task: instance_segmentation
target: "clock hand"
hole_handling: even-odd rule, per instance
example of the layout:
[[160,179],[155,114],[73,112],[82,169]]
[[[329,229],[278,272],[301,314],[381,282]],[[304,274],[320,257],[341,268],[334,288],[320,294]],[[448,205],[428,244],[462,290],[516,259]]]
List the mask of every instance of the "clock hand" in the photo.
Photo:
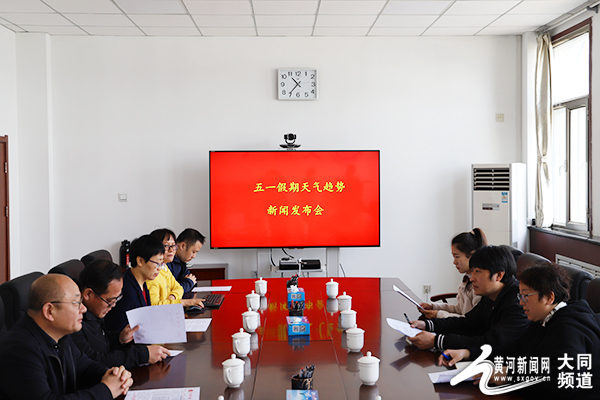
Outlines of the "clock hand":
[[294,86],[295,87],[291,89],[289,93],[291,94],[295,88],[300,86],[300,83],[298,82],[293,78],[291,79],[297,84]]
[[301,87],[301,83],[300,81],[296,81],[293,77],[292,79],[296,84],[294,88],[295,89],[297,87]]

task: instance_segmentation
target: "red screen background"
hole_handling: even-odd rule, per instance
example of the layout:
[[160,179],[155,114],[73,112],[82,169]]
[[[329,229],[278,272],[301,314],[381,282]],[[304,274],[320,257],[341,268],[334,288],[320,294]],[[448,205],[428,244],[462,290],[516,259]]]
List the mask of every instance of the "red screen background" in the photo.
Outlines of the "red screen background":
[[380,246],[379,151],[210,151],[210,204],[211,248],[310,247]]

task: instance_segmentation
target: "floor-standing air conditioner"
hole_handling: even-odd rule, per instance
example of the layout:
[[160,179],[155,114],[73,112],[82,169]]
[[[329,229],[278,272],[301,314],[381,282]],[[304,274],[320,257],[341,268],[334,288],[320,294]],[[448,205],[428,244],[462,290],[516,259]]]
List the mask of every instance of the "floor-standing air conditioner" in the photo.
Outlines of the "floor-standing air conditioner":
[[472,164],[472,173],[473,190],[472,195],[472,211],[473,227],[481,228],[485,233],[489,244],[495,245],[506,244],[526,251],[526,166],[522,163],[512,163],[510,164]]

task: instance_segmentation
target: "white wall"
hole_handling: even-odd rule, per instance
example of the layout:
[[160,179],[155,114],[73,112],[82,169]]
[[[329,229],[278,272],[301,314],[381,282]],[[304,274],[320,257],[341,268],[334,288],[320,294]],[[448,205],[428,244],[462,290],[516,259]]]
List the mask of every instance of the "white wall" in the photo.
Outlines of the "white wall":
[[[449,240],[458,232],[470,230],[470,164],[521,161],[520,50],[518,37],[414,38],[138,38],[52,37],[50,50],[36,43],[22,44],[27,50],[50,55],[50,94],[51,174],[37,177],[36,182],[50,185],[51,233],[54,254],[48,259],[40,257],[38,265],[52,265],[99,248],[107,248],[117,257],[119,242],[164,226],[178,231],[190,225],[208,235],[208,151],[226,149],[277,149],[284,133],[295,132],[303,149],[381,149],[381,248],[341,249],[340,260],[349,276],[398,276],[418,294],[422,284],[431,284],[434,293],[456,289],[460,278],[451,263]],[[276,69],[289,67],[310,67],[319,69],[320,100],[308,102],[285,102],[276,100]],[[257,259],[255,250],[206,250],[200,252],[199,262],[229,262],[231,277],[250,277]],[[36,220],[26,214],[36,203],[25,198],[21,203],[23,227]],[[127,204],[116,201],[118,192],[130,195]],[[505,113],[504,123],[495,122],[495,113]]]
[[[33,271],[47,272],[47,260],[55,260],[54,231],[53,233],[55,211],[53,205],[53,195],[54,187],[53,176],[52,97],[52,88],[50,60],[52,48],[49,34],[17,34],[16,39],[17,93],[18,115],[18,166],[20,209],[19,208],[20,230],[19,240],[21,247],[20,252],[26,255],[20,264],[15,266],[19,272],[11,275],[16,276]],[[11,240],[17,236],[11,234]]]
[[20,228],[19,208],[18,145],[18,132],[17,93],[16,48],[15,35],[12,31],[0,26],[0,136],[8,136],[9,191],[9,201],[10,215],[9,222],[10,242],[9,246],[12,277],[21,275],[20,270]]

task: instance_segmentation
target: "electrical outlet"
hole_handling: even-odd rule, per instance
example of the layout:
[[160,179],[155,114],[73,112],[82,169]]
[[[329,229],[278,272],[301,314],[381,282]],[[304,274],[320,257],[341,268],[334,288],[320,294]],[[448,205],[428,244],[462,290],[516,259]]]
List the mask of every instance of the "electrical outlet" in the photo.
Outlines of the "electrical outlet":
[[431,289],[431,285],[423,285],[423,293],[430,293]]

